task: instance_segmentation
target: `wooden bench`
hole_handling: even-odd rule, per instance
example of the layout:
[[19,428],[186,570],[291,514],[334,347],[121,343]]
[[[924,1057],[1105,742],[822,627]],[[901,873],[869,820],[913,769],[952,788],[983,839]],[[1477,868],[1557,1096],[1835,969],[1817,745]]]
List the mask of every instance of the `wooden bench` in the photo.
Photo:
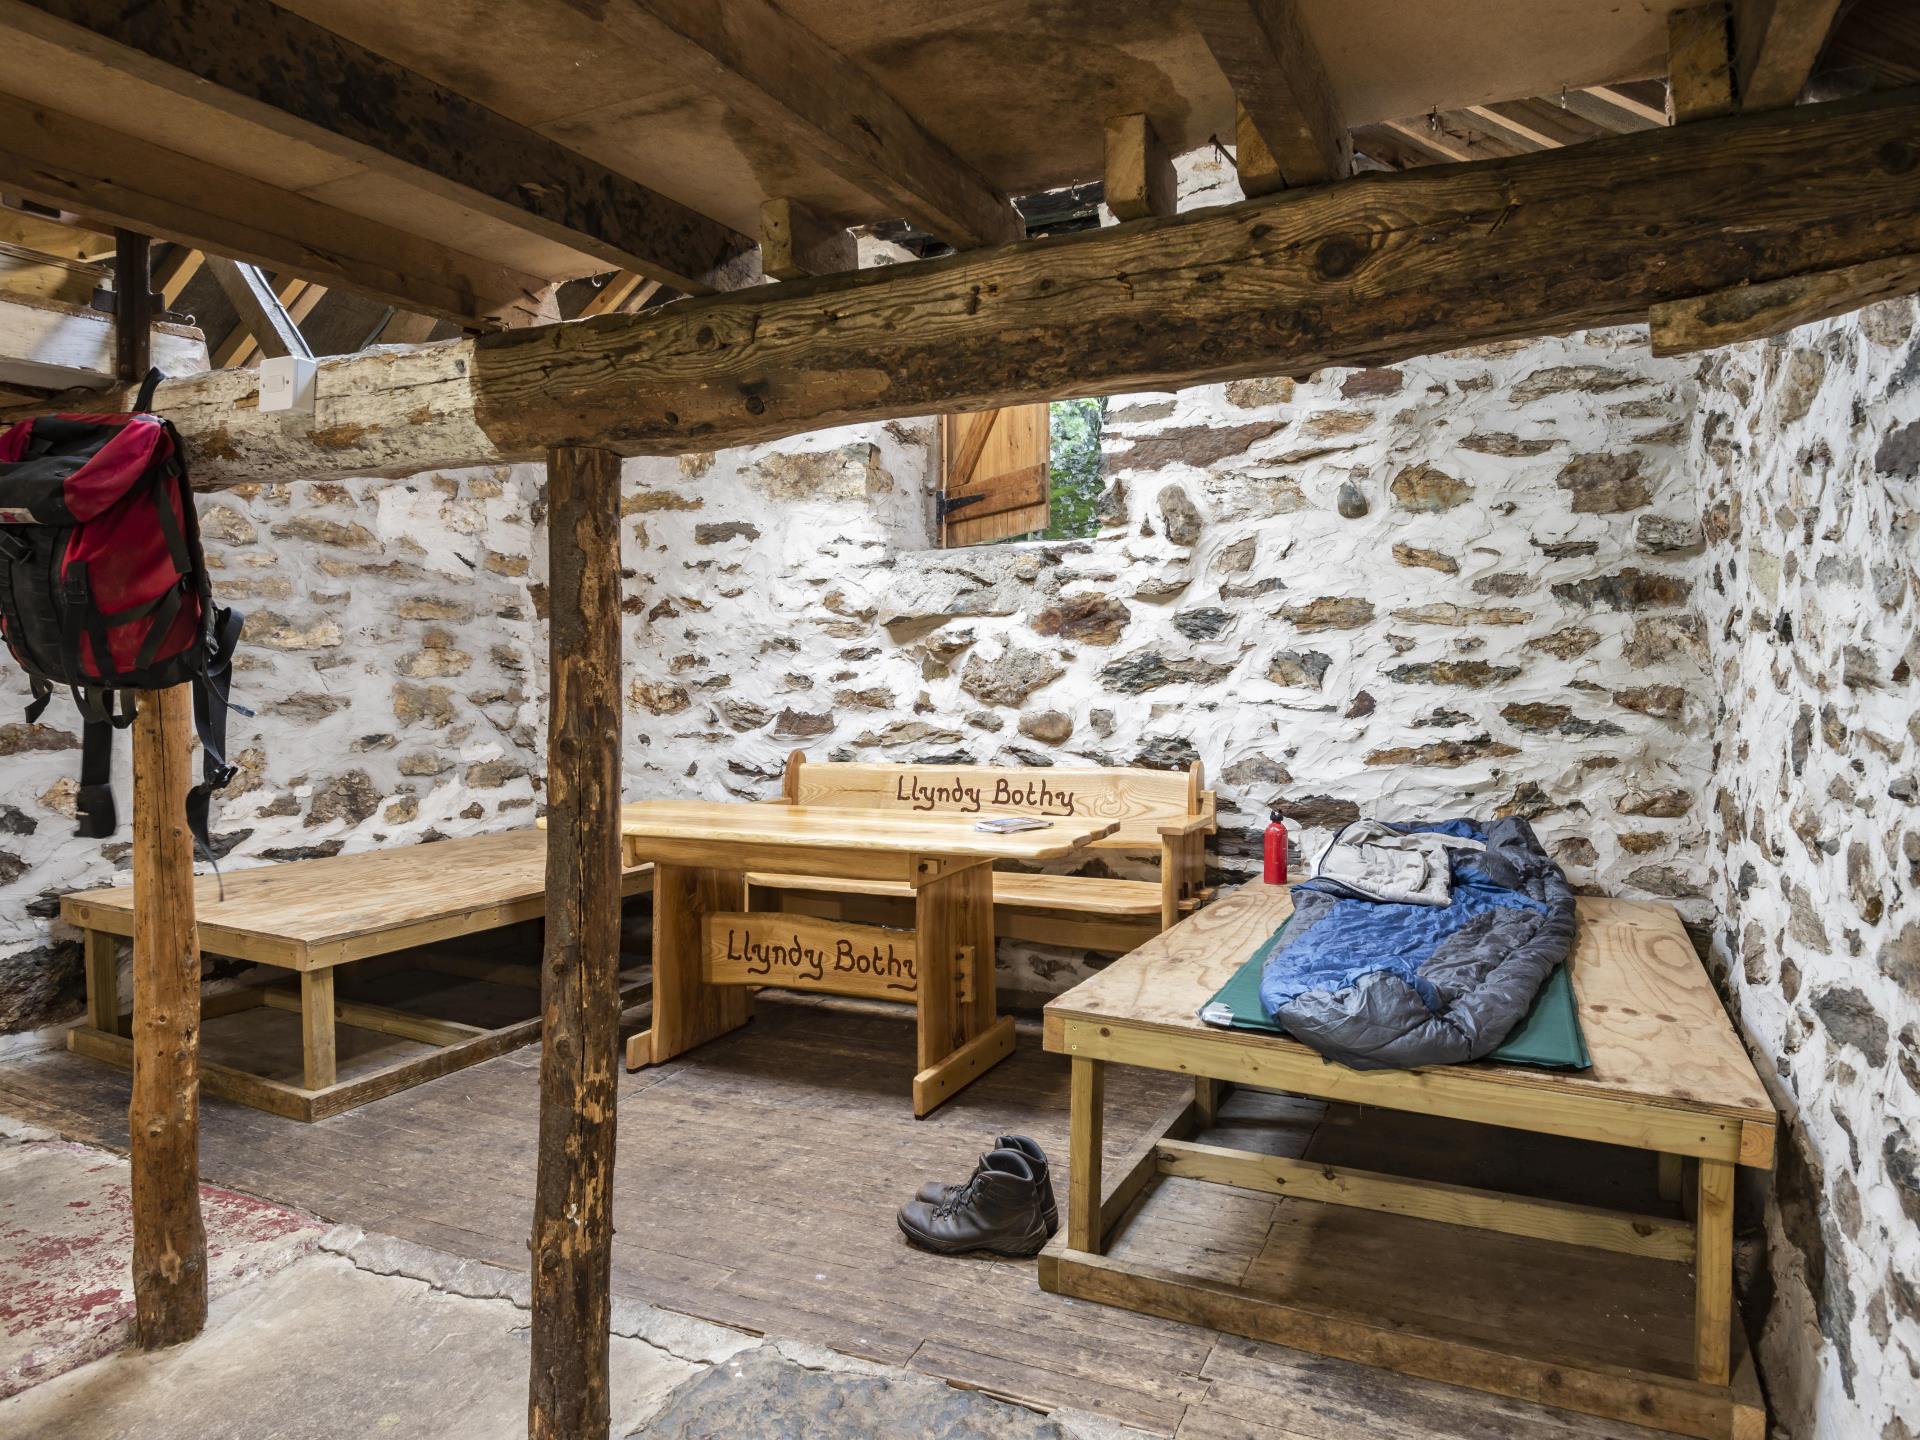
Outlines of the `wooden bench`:
[[[1763,1440],[1766,1412],[1731,1299],[1735,1167],[1770,1167],[1778,1122],[1769,1097],[1672,907],[1583,897],[1570,972],[1592,1068],[1574,1073],[1487,1062],[1406,1070],[1350,1070],[1285,1037],[1209,1027],[1197,1012],[1292,911],[1288,888],[1249,884],[1048,1003],[1045,1046],[1071,1058],[1067,1218],[1039,1261],[1042,1288],[1458,1385],[1715,1440]],[[1195,1142],[1217,1119],[1221,1082],[1619,1148],[1580,1152],[1614,1175],[1645,1153],[1641,1190],[1677,1202],[1683,1165],[1694,1172],[1691,1207],[1650,1214],[1362,1169],[1255,1147],[1284,1137],[1226,1122],[1235,1144]],[[1196,1094],[1103,1178],[1102,1107],[1105,1067],[1116,1062],[1195,1077]],[[1281,1198],[1281,1216],[1247,1256],[1211,1243],[1198,1261],[1166,1247],[1167,1223],[1185,1227],[1197,1180]]]
[[[1161,875],[1157,881],[996,871],[992,877],[996,937],[1124,954],[1173,924],[1209,899],[1204,880],[1205,838],[1216,829],[1214,794],[1205,790],[1199,762],[1183,772],[1120,768],[1050,768],[808,762],[798,751],[788,758],[781,799],[795,805],[995,816],[1014,815],[1113,821],[1118,828],[1087,849],[1158,855]],[[837,920],[887,924],[912,899],[910,886],[808,875],[749,874],[755,906]]]
[[[196,878],[194,891],[201,951],[295,971],[298,984],[253,985],[203,999],[203,1019],[265,1006],[301,1015],[303,1081],[300,1085],[203,1060],[200,1081],[206,1092],[298,1120],[313,1121],[510,1051],[539,1037],[539,1016],[492,1029],[351,999],[335,999],[335,968],[544,917],[546,846],[542,830],[521,829],[399,848],[304,860]],[[133,935],[133,888],[124,886],[67,895],[62,902],[62,918],[84,932],[88,1019],[67,1032],[70,1051],[130,1066],[130,1018],[118,1010],[118,940]],[[423,1042],[437,1048],[342,1080],[337,1073],[336,1024]],[[473,980],[539,987],[539,969],[452,952],[407,956],[406,965]],[[651,890],[650,866],[627,868],[621,893],[631,897]],[[623,1002],[644,998],[644,980],[623,985]]]

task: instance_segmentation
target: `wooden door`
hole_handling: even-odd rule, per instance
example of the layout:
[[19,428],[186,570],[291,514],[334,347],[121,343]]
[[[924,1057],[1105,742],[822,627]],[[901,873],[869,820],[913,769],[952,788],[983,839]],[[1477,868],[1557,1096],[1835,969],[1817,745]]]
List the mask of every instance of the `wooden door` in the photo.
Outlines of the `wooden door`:
[[942,449],[941,544],[946,547],[961,547],[1043,530],[1050,524],[1049,405],[1040,403],[943,416],[941,422]]

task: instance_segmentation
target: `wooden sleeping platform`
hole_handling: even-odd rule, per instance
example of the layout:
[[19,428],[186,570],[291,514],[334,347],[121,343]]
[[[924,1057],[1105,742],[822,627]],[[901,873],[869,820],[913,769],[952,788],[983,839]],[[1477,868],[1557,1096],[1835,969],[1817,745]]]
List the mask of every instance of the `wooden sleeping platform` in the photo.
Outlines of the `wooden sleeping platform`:
[[[1732,1316],[1732,1227],[1735,1166],[1772,1166],[1775,1111],[1672,908],[1583,897],[1571,973],[1593,1068],[1578,1073],[1496,1064],[1360,1072],[1325,1060],[1297,1041],[1206,1026],[1196,1012],[1292,911],[1286,888],[1251,885],[1197,914],[1048,1005],[1046,1048],[1072,1057],[1069,1221],[1040,1260],[1045,1289],[1514,1397],[1698,1436],[1760,1440],[1766,1417],[1744,1336]],[[1222,1082],[1653,1153],[1668,1213],[1626,1212],[1188,1140],[1218,1118]],[[1130,1233],[1151,1202],[1159,1225],[1183,1202],[1155,1189],[1192,1180],[1283,1198],[1255,1253],[1227,1265],[1218,1245],[1192,1254]],[[1197,1094],[1162,1136],[1150,1137],[1102,1184],[1102,1087],[1113,1062],[1194,1076]],[[1690,1205],[1675,1206],[1691,1171]]]
[[[546,908],[546,842],[542,830],[522,829],[426,844],[299,861],[196,878],[194,892],[201,951],[296,972],[296,983],[248,986],[202,999],[202,1020],[265,1006],[301,1016],[302,1084],[213,1063],[201,1064],[201,1082],[206,1092],[302,1121],[317,1120],[514,1049],[539,1037],[540,1017],[489,1027],[336,996],[335,968],[543,918]],[[84,932],[88,1019],[67,1032],[70,1051],[130,1066],[130,1016],[119,1012],[118,941],[134,933],[132,886],[69,894],[62,902],[62,918]],[[436,1047],[345,1079],[338,1075],[337,1025],[395,1036]],[[538,970],[463,954],[427,952],[406,957],[404,964],[469,980],[538,986]],[[625,869],[623,895],[645,894],[652,886],[650,866]],[[642,998],[645,986],[631,981],[622,986],[623,1004]]]

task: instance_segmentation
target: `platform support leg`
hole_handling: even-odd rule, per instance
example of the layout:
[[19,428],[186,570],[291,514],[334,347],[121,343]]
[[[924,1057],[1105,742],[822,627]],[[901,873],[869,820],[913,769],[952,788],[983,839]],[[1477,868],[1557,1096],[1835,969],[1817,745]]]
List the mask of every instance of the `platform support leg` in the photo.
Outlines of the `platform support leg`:
[[622,855],[620,834],[622,701],[621,688],[620,459],[609,451],[557,447],[547,456],[551,674],[548,774],[547,911],[542,967],[542,1043],[536,1189],[531,1240],[532,1320],[528,1429],[533,1440],[578,1440],[609,1431],[611,1207],[615,1149]]
[[1068,1245],[1075,1250],[1100,1254],[1104,1249],[1104,1229],[1101,1216],[1105,1062],[1074,1056],[1071,1060]]
[[1703,1159],[1698,1162],[1696,1213],[1696,1315],[1695,1338],[1697,1379],[1706,1384],[1725,1385],[1729,1378],[1729,1349],[1732,1314],[1732,1250],[1734,1166],[1731,1162]]
[[84,961],[88,1017],[90,1027],[111,1034],[121,1034],[118,988],[118,937],[103,931],[89,930],[84,932]]
[[1659,1197],[1665,1202],[1677,1202],[1681,1200],[1684,1175],[1685,1156],[1661,1153],[1657,1156],[1658,1166],[1657,1184]]
[[201,1332],[207,1308],[206,1241],[198,1190],[199,989],[200,967],[193,893],[192,846],[185,805],[190,779],[192,698],[188,686],[140,693],[133,731],[133,1081],[129,1115],[136,1342],[145,1349],[180,1343]]
[[336,1054],[335,971],[331,968],[300,972],[300,984],[304,1085],[307,1090],[318,1090],[334,1084],[337,1078]]

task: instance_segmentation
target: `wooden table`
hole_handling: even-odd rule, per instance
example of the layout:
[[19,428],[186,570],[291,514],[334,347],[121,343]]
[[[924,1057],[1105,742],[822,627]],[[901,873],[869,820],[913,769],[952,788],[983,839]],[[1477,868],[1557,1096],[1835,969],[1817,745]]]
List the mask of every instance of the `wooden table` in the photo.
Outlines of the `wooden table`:
[[[1115,830],[1114,821],[1060,820],[1045,829],[998,836],[975,830],[973,816],[880,810],[682,801],[649,801],[623,806],[621,822],[626,864],[654,864],[652,1028],[631,1038],[626,1056],[629,1069],[666,1061],[746,1022],[753,987],[764,985],[913,1002],[917,1010],[919,1068],[912,1085],[914,1112],[922,1117],[1013,1050],[1012,1017],[995,1017],[992,861],[1041,861],[1059,858]],[[911,931],[748,909],[744,878],[748,871],[902,882],[912,887],[915,907]]]
[[[1040,1260],[1044,1288],[1475,1388],[1704,1437],[1762,1437],[1766,1418],[1743,1334],[1732,1318],[1732,1223],[1735,1166],[1771,1166],[1776,1113],[1672,908],[1582,897],[1571,974],[1593,1068],[1579,1073],[1485,1063],[1405,1071],[1348,1069],[1287,1038],[1208,1027],[1196,1013],[1292,910],[1287,888],[1250,885],[1196,914],[1047,1005],[1046,1048],[1072,1056],[1069,1222]],[[1324,1301],[1311,1304],[1106,1253],[1162,1176],[1180,1176],[1397,1217],[1411,1216],[1541,1241],[1669,1261],[1682,1282],[1691,1263],[1694,1298],[1690,1353],[1663,1354],[1661,1369],[1637,1369],[1580,1359],[1582,1327],[1634,1325],[1634,1318],[1569,1309],[1564,1335],[1539,1335],[1459,1336],[1351,1294],[1335,1314]],[[1678,1199],[1683,1163],[1695,1169],[1690,1223],[1676,1215],[1635,1215],[1191,1142],[1186,1137],[1212,1120],[1222,1081],[1655,1152],[1663,1194]],[[1117,1062],[1196,1076],[1196,1099],[1102,1186],[1102,1088],[1105,1065]],[[1448,1257],[1426,1250],[1405,1263],[1447,1285]],[[1381,1244],[1405,1240],[1406,1226],[1381,1218]]]
[[[300,1085],[205,1061],[199,1067],[205,1092],[302,1121],[314,1121],[500,1054],[539,1038],[540,1018],[491,1029],[335,997],[335,967],[543,917],[546,905],[546,836],[530,828],[204,875],[193,882],[201,951],[294,971],[298,985],[252,986],[205,998],[200,1013],[208,1018],[263,1006],[292,1011],[302,1016],[303,1081]],[[135,916],[131,885],[70,894],[62,900],[62,918],[84,932],[89,1020],[68,1031],[69,1050],[131,1065],[130,1025],[117,1006],[118,938],[132,936]],[[431,1053],[394,1062],[343,1081],[336,1074],[335,1024],[374,1030],[438,1047]],[[479,979],[538,985],[537,967],[503,967],[458,954],[419,956],[419,967]],[[622,877],[622,895],[643,894],[651,880],[646,870],[630,867]],[[624,986],[623,999],[641,999],[642,984]]]

